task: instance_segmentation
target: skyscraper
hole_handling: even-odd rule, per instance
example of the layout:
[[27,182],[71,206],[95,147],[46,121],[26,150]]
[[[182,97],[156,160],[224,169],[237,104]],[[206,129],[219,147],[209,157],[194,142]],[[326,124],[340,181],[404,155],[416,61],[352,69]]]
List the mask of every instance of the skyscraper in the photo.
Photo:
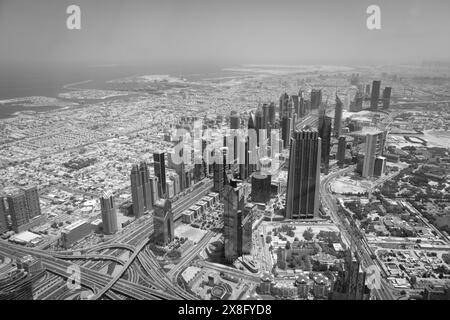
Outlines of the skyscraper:
[[158,189],[159,189],[158,179],[154,176],[150,176],[149,180],[150,180],[151,189],[152,197],[152,205],[161,198],[159,198],[159,193]]
[[39,195],[38,190],[36,186],[29,186],[22,188],[22,189],[25,195],[26,201],[27,203],[28,215],[30,219],[41,215],[41,210],[39,200]]
[[257,137],[257,144],[260,145],[264,139],[264,137],[261,137],[262,131],[265,127],[263,115],[262,110],[259,108],[258,108],[255,114],[255,126]]
[[41,211],[40,207],[39,196],[37,187],[33,186],[29,186],[23,188],[14,190],[12,193],[7,196],[7,201],[12,225],[12,229],[17,233],[24,231],[40,223],[40,219],[35,219],[41,215]]
[[118,230],[117,219],[117,215],[116,208],[113,196],[110,192],[105,192],[100,199],[103,230],[104,234],[109,235],[115,234]]
[[377,109],[380,97],[381,81],[373,81],[371,95],[371,99],[370,108],[373,109]]
[[282,118],[281,119],[281,127],[283,144],[283,148],[288,148],[289,146],[291,134],[291,129],[292,131],[291,125],[292,119],[290,118],[284,117]]
[[0,196],[0,235],[8,230],[8,225],[7,220],[6,211],[3,198],[4,197]]
[[166,194],[166,180],[165,159],[165,154],[162,152],[157,152],[153,154],[154,170],[156,176],[157,176],[160,188],[160,190],[159,194],[160,198],[164,198]]
[[283,93],[285,94],[282,94],[279,100],[279,117],[281,118],[285,118],[283,117],[289,118],[290,116],[290,112],[289,101],[290,99],[288,94],[287,93]]
[[185,163],[183,158],[184,156],[183,151],[185,150],[181,150],[181,153],[178,158],[175,153],[175,152],[170,153],[168,159],[169,157],[168,162],[169,168],[175,170],[175,171],[178,175],[180,180],[180,191],[182,191],[187,187],[186,180],[186,176]]
[[331,118],[323,113],[319,115],[318,130],[318,134],[321,139],[321,161],[325,174],[327,174],[329,166],[329,159],[331,148]]
[[239,137],[238,140],[238,157],[239,171],[240,177],[242,180],[246,180],[248,178],[249,174],[249,139],[246,135],[245,137]]
[[142,180],[143,193],[144,211],[148,212],[152,210],[154,201],[152,193],[152,185],[150,179],[149,171],[148,166],[146,162],[141,162],[139,168],[140,173]]
[[251,182],[252,186],[252,191],[251,193],[252,201],[258,203],[266,203],[270,200],[271,182],[271,175],[266,174],[261,172],[257,172],[252,174]]
[[321,106],[322,102],[322,90],[314,89],[311,92],[311,109],[317,109]]
[[271,126],[270,119],[269,108],[269,104],[265,104],[267,103],[263,104],[262,109],[263,118],[264,128],[268,128],[267,129]]
[[256,120],[255,119],[255,115],[251,112],[250,112],[248,120],[247,128],[250,129],[256,129],[256,123],[255,125]]
[[143,184],[142,177],[138,165],[133,165],[130,176],[131,184],[131,189],[133,208],[133,214],[137,219],[143,216],[145,211],[144,197]]
[[25,196],[23,192],[16,191],[7,197],[8,206],[12,224],[12,228],[15,232],[19,233],[27,229],[21,227],[26,225],[29,220],[27,209],[27,204]]
[[297,112],[299,117],[305,117],[307,113],[307,106],[306,101],[305,101],[303,92],[300,89],[299,94],[299,101],[298,112]]
[[341,136],[339,139],[338,146],[337,156],[336,156],[338,163],[338,165],[342,168],[345,162],[345,156],[347,143],[346,142],[346,137]]
[[297,95],[291,95],[291,98],[290,96],[293,112],[299,116],[299,96]]
[[383,92],[383,109],[389,109],[390,105],[392,89],[391,87],[386,87]]
[[345,251],[345,261],[344,270],[339,273],[336,283],[334,285],[333,291],[331,295],[331,300],[367,300],[370,296],[370,289],[368,289],[365,283],[366,281],[366,272],[363,271],[361,263],[358,257],[353,256],[350,250]]
[[369,133],[366,135],[365,144],[363,165],[362,172],[362,177],[366,178],[374,175],[375,162],[377,157],[383,155],[384,145],[384,132],[378,131],[380,132]]
[[367,84],[365,88],[365,92],[364,93],[366,97],[369,97],[371,94],[371,89],[370,84]]
[[[236,111],[232,111],[232,113],[230,119],[230,123],[231,135],[229,138],[233,141],[226,142],[225,140],[224,146],[228,146],[232,153],[231,155],[233,156],[233,160],[237,160],[238,148],[238,137],[239,133],[240,132],[236,131],[240,129],[240,116]],[[267,121],[269,120],[265,120],[268,115],[268,106],[264,104],[263,109],[263,122]]]
[[213,167],[213,188],[214,192],[217,192],[220,196],[221,197],[223,196],[224,184],[224,166],[222,163],[214,162]]
[[232,111],[230,117],[230,129],[232,129],[236,130],[240,128],[240,116],[236,111]]
[[256,206],[253,204],[246,204],[244,208],[243,214],[243,218],[241,222],[242,232],[242,254],[250,254],[252,249],[252,234],[253,218],[254,210]]
[[265,127],[263,112],[261,108],[258,108],[255,113],[255,128],[258,130],[264,129]]
[[339,138],[341,133],[342,122],[343,108],[343,104],[339,97],[336,94],[336,104],[335,108],[334,125],[334,136],[337,138]]
[[319,211],[319,194],[320,170],[321,140],[317,132],[306,130],[301,131],[296,131],[291,141],[288,174],[286,208],[285,217],[288,219],[310,219],[318,216]]
[[223,215],[224,223],[224,240],[225,258],[228,262],[232,262],[242,254],[242,237],[243,231],[242,226],[243,214],[245,206],[245,198],[243,185],[235,181],[231,181],[230,184],[225,185],[224,190],[224,211]]
[[274,127],[275,123],[275,115],[276,111],[275,109],[275,105],[272,101],[269,105],[269,120],[268,120],[271,125],[272,129]]
[[154,241],[159,244],[166,244],[170,242],[174,239],[174,221],[172,209],[170,200],[166,199],[160,199],[155,203],[154,208],[154,214],[153,218],[154,228]]
[[351,102],[350,107],[350,112],[358,112],[362,111],[363,107],[364,96],[362,92],[358,90],[355,95],[354,99],[355,100]]

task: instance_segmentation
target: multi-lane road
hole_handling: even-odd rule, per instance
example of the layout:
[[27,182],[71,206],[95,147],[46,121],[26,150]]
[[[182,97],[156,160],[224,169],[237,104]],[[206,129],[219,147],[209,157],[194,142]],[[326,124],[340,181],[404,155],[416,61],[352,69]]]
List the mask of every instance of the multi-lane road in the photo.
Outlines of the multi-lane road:
[[[151,214],[136,222],[124,232],[101,244],[89,248],[60,251],[49,251],[15,245],[0,241],[0,254],[13,257],[19,254],[30,254],[40,258],[47,271],[64,279],[68,279],[71,275],[68,268],[75,265],[73,261],[82,261],[76,265],[80,270],[80,282],[81,286],[92,290],[96,299],[105,297],[111,299],[120,299],[124,297],[135,299],[146,299],[150,300],[161,299],[171,300],[176,299],[197,299],[197,297],[181,289],[176,282],[176,277],[183,266],[191,261],[207,244],[213,235],[209,231],[195,248],[186,253],[181,262],[171,274],[166,274],[161,268],[156,258],[147,246],[150,236],[153,232],[153,223]],[[178,220],[184,210],[194,204],[209,192],[212,187],[212,179],[206,179],[199,184],[187,195],[175,202],[172,209],[174,220]],[[97,271],[111,264],[118,266],[119,271],[113,276]],[[124,258],[122,256],[125,251],[129,251],[129,256]],[[41,295],[50,297],[53,295],[44,293]]]
[[377,259],[372,259],[372,252],[364,236],[357,228],[355,224],[351,224],[346,217],[339,214],[336,199],[332,194],[330,188],[330,182],[339,177],[353,170],[354,170],[354,165],[345,169],[332,173],[321,180],[320,191],[322,203],[328,210],[333,221],[338,227],[345,243],[355,250],[355,253],[361,258],[362,266],[366,269],[370,267],[375,269],[380,277],[376,282],[377,286],[372,291],[377,298],[381,300],[392,300],[394,299],[384,276],[382,277],[384,271],[381,267]]

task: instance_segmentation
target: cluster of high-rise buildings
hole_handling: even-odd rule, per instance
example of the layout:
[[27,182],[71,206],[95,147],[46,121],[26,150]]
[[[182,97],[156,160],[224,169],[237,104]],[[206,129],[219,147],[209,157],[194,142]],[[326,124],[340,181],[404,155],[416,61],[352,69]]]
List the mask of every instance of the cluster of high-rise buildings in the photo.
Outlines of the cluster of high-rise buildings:
[[[305,93],[301,89],[297,95],[282,94],[279,100],[278,111],[274,102],[262,104],[255,112],[248,115],[247,127],[243,128],[244,122],[238,112],[231,112],[229,119],[230,130],[248,129],[249,134],[245,136],[223,136],[223,142],[216,146],[214,152],[218,151],[222,161],[207,162],[203,159],[192,164],[183,160],[187,157],[192,157],[193,153],[183,155],[186,149],[181,150],[181,154],[160,152],[153,153],[153,174],[151,174],[149,165],[145,162],[133,165],[130,174],[132,202],[132,213],[137,219],[153,211],[155,226],[155,237],[160,244],[170,242],[173,237],[173,216],[170,199],[204,177],[212,173],[214,190],[224,201],[224,218],[225,256],[230,260],[246,252],[247,245],[243,239],[251,239],[248,234],[249,211],[245,210],[247,197],[251,194],[245,192],[244,184],[237,182],[251,179],[252,192],[251,197],[253,202],[267,203],[270,199],[271,179],[270,163],[274,160],[276,154],[282,154],[284,149],[289,149],[287,184],[285,215],[286,219],[313,219],[318,217],[320,204],[319,198],[320,172],[328,173],[332,138],[338,139],[338,147],[336,157],[338,165],[342,167],[345,162],[345,154],[347,147],[347,137],[343,131],[343,103],[336,94],[334,120],[328,116],[322,100],[322,90],[312,89],[309,99],[305,99]],[[11,216],[12,229],[17,232],[29,229],[37,218],[41,216],[37,187],[22,188],[17,192],[0,199],[0,232],[7,231],[7,214]],[[364,178],[383,174],[386,161],[383,156],[385,133],[376,131],[356,137],[365,143],[358,160],[358,169]],[[106,192],[100,198],[103,233],[109,235],[116,233],[118,229],[117,214],[117,206],[111,193]],[[391,88],[386,87],[380,100],[381,81],[374,81],[372,87],[366,86],[365,93],[361,94],[362,100],[367,99],[370,91],[371,109],[377,109],[381,100],[384,108],[389,108]],[[311,128],[295,129],[297,123],[314,109],[318,109],[318,123],[317,130]],[[201,156],[207,154],[207,141],[202,138],[201,145]],[[250,131],[256,133],[253,140]],[[184,143],[182,137],[177,143]]]
[[[262,157],[268,156],[270,162],[270,153],[261,148],[264,144],[264,139],[268,138],[270,148],[277,144],[281,141],[280,151],[289,147],[289,153],[285,215],[285,219],[315,219],[319,217],[320,199],[319,193],[321,171],[327,174],[329,167],[332,138],[337,139],[338,143],[336,158],[338,166],[344,166],[346,157],[348,129],[343,130],[343,103],[337,94],[334,115],[334,120],[326,114],[326,109],[322,103],[322,90],[311,90],[311,100],[305,101],[302,92],[295,96],[290,96],[286,93],[281,96],[278,111],[279,119],[276,119],[276,112],[274,103],[265,104],[253,114],[251,112],[248,121],[248,129],[256,129],[258,138],[255,148],[258,161],[254,167],[249,168],[247,162],[243,163],[247,168],[248,175],[239,177],[245,179],[251,176],[252,189],[251,196],[253,202],[267,202],[270,197],[270,174],[262,171]],[[242,226],[241,221],[245,218],[244,209],[245,201],[244,188],[233,180],[235,172],[240,170],[233,170],[233,165],[225,162],[214,164],[214,188],[222,197],[225,205],[224,214],[225,229],[224,234],[226,259],[231,260],[242,254]],[[384,171],[385,160],[382,156],[386,137],[384,132],[376,131],[360,135],[361,140],[357,139],[356,143],[363,145],[363,149],[359,156],[362,177],[380,176]],[[312,109],[318,109],[318,124],[317,129],[306,127],[300,130],[294,130],[298,115],[304,116]],[[277,141],[270,140],[267,134],[272,128],[281,131],[281,139]],[[239,129],[241,122],[236,112],[230,116],[230,124],[235,129]],[[375,82],[372,92],[377,91],[380,86],[380,82]],[[386,88],[385,99],[390,99],[390,89]],[[374,100],[379,100],[375,92]],[[266,133],[261,136],[260,132]]]
[[377,80],[374,80],[371,88],[370,83],[364,87],[364,85],[358,85],[358,89],[355,96],[354,100],[350,103],[350,112],[358,112],[363,110],[363,105],[365,101],[370,102],[370,110],[377,110],[381,108],[386,110],[390,108],[392,89],[392,87],[385,87],[382,93],[381,90],[381,81]]
[[346,250],[344,262],[344,267],[342,271],[340,271],[337,279],[334,284],[332,293],[330,295],[330,299],[335,300],[368,300],[370,297],[370,289],[367,287],[366,282],[367,275],[365,271],[363,271],[361,262],[358,256],[353,254],[351,250]]
[[[269,151],[275,149],[280,152],[289,147],[288,178],[285,217],[289,219],[312,219],[317,218],[320,205],[319,201],[320,169],[322,148],[321,139],[317,130],[306,129],[299,131],[294,129],[297,122],[297,117],[305,117],[312,108],[320,109],[322,104],[322,90],[312,90],[311,95],[311,100],[305,100],[302,90],[298,95],[290,96],[285,93],[280,97],[278,114],[280,119],[276,118],[275,103],[264,104],[254,114],[250,113],[248,121],[248,128],[256,131],[258,138],[253,150],[246,149],[249,153],[253,152],[258,156],[255,164],[244,162],[248,176],[239,175],[240,171],[238,167],[233,168],[233,164],[227,163],[225,157],[223,163],[214,163],[214,189],[221,195],[224,205],[224,239],[225,257],[226,261],[232,261],[242,254],[248,253],[251,246],[251,210],[246,205],[249,194],[254,202],[266,203],[270,200],[271,180],[270,170],[265,170],[265,166],[273,160]],[[239,129],[240,120],[234,112],[230,117],[230,122],[232,129]],[[246,192],[244,181],[235,179],[236,173],[239,178],[244,180],[251,177],[252,193]],[[272,129],[281,131],[281,138],[277,136],[278,140],[273,140],[271,134]],[[331,134],[331,119],[330,119],[329,134]],[[268,144],[269,150],[265,149]]]
[[[133,215],[137,218],[141,217],[152,210],[154,204],[163,193],[162,183],[155,177],[150,177],[149,170],[147,163],[142,162],[138,165],[133,165],[130,175],[131,184],[132,204]],[[161,162],[155,162],[155,173],[161,176],[161,172],[164,172],[164,182],[165,180],[165,164],[161,165]],[[164,162],[164,154],[162,153],[157,154],[158,159],[162,159]]]
[[[155,176],[151,176],[147,163],[142,162],[138,165],[133,165],[130,175],[132,199],[132,208],[133,214],[137,219],[153,211],[154,232],[153,237],[155,242],[159,244],[166,244],[173,240],[174,236],[174,219],[172,210],[171,201],[167,199],[166,176],[165,152],[158,152],[153,154]],[[113,196],[109,193],[105,193],[101,199],[103,230],[105,234],[114,234],[117,230],[117,214]]]

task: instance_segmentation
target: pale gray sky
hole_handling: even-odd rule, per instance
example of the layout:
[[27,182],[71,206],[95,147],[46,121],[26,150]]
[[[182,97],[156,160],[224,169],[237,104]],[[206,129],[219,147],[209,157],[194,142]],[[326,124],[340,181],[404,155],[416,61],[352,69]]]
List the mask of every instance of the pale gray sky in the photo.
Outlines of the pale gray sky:
[[[37,0],[33,1],[17,0],[0,0],[0,65],[20,63],[81,63],[85,64],[178,62],[277,63],[325,63],[340,63],[345,64],[371,62],[380,63],[402,63],[415,61],[448,59],[450,48],[450,0],[325,0],[162,0]],[[66,7],[71,4],[80,5],[82,12],[82,31],[70,31],[66,29]],[[366,27],[366,8],[371,4],[378,4],[382,11],[382,31],[369,31]]]

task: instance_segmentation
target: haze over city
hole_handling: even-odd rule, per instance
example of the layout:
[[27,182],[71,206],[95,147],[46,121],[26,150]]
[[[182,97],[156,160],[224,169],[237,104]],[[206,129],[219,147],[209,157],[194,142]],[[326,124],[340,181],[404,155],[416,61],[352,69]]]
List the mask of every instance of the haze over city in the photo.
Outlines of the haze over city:
[[450,3],[444,0],[414,1],[407,0],[393,1],[381,0],[375,3],[381,7],[382,30],[370,31],[366,28],[366,9],[373,1],[345,0],[341,1],[257,0],[236,1],[200,0],[182,1],[167,0],[149,1],[132,0],[126,2],[114,0],[87,1],[83,0],[75,2],[81,9],[81,30],[69,30],[65,29],[66,9],[73,2],[49,0],[34,1],[0,0],[0,65],[9,64],[59,63],[68,64],[142,64],[198,62],[218,64],[270,63],[279,64],[349,64],[374,63],[379,64],[400,63],[415,63],[430,60],[448,60],[450,45],[448,38]]

